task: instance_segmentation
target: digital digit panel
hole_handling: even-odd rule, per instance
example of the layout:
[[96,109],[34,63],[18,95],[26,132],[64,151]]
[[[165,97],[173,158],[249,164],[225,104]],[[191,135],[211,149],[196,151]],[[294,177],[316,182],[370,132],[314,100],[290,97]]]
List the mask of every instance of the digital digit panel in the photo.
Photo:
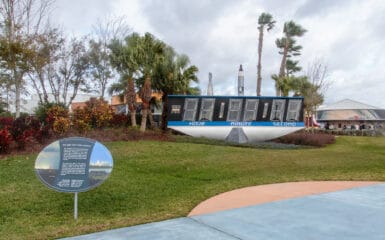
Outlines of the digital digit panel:
[[186,98],[185,100],[184,109],[183,120],[186,121],[195,121],[197,108],[198,104],[198,98]]
[[229,104],[228,112],[227,121],[239,121],[240,119],[242,107],[242,99],[230,99]]

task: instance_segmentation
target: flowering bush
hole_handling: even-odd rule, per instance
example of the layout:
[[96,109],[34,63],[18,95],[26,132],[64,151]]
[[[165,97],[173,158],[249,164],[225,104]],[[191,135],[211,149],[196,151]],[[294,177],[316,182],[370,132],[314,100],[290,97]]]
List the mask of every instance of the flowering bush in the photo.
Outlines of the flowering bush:
[[9,152],[11,143],[12,143],[12,138],[9,132],[5,127],[4,129],[0,130],[0,154],[7,153]]

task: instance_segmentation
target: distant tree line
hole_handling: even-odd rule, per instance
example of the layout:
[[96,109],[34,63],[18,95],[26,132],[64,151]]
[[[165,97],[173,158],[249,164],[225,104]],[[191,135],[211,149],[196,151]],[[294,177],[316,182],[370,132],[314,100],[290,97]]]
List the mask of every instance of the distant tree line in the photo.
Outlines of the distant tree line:
[[[79,93],[89,93],[98,94],[102,100],[107,92],[123,95],[132,115],[136,113],[136,93],[142,98],[142,113],[141,130],[145,131],[148,115],[152,119],[149,109],[152,91],[162,92],[164,100],[168,94],[181,93],[199,94],[199,88],[191,88],[190,83],[198,81],[197,76],[198,68],[190,63],[189,58],[185,55],[176,53],[173,48],[149,33],[143,35],[132,33],[123,17],[111,17],[104,20],[98,20],[93,29],[93,34],[82,37],[69,37],[57,28],[50,25],[49,14],[55,4],[55,0],[1,0],[0,5],[0,110],[6,111],[10,102],[14,102],[16,118],[20,116],[21,97],[30,94],[38,94],[40,105],[46,105],[53,102],[68,107]],[[135,115],[131,124],[136,125]]]

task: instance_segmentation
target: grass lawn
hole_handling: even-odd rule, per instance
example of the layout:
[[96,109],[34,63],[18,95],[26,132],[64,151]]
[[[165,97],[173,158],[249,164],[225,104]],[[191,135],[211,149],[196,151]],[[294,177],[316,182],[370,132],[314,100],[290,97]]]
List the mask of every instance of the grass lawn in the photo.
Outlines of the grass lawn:
[[370,180],[385,181],[385,137],[338,137],[336,143],[324,148],[291,149],[283,150],[247,148],[180,142],[161,142],[149,141],[127,142],[113,142],[105,144],[110,150],[114,158],[114,168],[109,179],[99,187],[84,193],[79,193],[79,220],[73,221],[73,194],[57,192],[49,189],[38,180],[34,172],[34,163],[37,155],[19,155],[0,159],[0,239],[46,239],[70,236],[184,216],[200,202],[216,194],[242,187],[280,182],[320,180]]

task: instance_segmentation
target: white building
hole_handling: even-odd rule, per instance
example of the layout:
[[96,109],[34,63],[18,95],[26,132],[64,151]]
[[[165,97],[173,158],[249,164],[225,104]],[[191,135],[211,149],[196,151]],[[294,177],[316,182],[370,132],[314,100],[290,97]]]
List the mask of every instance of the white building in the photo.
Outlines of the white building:
[[[20,112],[31,114],[33,114],[35,110],[39,103],[39,98],[37,94],[33,94],[35,95],[30,95],[30,97],[21,99],[20,108]],[[89,100],[90,98],[95,97],[95,98],[100,97],[97,95],[81,94],[77,94],[74,100],[73,99],[73,103],[81,102],[85,102]],[[9,108],[11,112],[15,112],[15,107],[14,102],[11,102]],[[54,102],[54,98],[53,94],[48,94],[48,99],[50,102]],[[67,99],[69,99],[71,95],[68,95]],[[69,110],[71,111],[71,107]]]

